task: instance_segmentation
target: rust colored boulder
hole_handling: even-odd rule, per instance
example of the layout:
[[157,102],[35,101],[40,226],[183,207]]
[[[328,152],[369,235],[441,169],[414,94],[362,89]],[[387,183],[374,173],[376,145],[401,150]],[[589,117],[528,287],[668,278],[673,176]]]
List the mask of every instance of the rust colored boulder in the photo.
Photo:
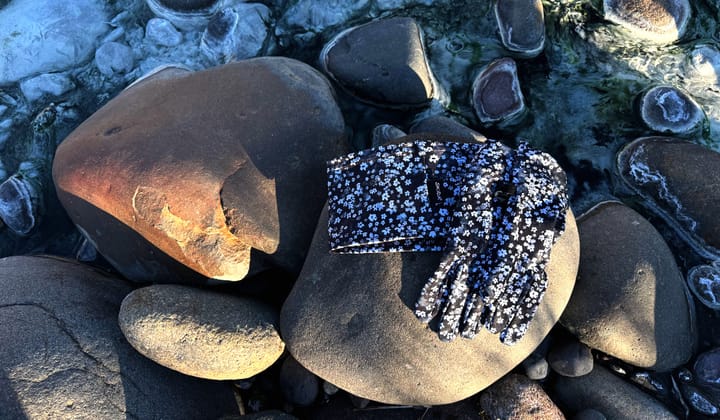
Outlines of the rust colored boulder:
[[347,151],[343,119],[328,81],[311,67],[291,59],[275,57],[247,60],[204,71],[169,77],[149,78],[121,93],[77,128],[58,148],[52,172],[59,198],[74,222],[117,270],[133,281],[180,281],[204,277],[225,280],[241,280],[251,270],[256,271],[269,264],[294,272],[300,269],[326,196],[325,161]]

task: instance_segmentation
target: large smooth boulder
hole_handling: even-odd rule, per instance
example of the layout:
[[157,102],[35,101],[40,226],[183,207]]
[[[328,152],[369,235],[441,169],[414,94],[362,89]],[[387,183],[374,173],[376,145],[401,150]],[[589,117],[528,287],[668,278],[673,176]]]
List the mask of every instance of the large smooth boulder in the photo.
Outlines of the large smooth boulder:
[[126,282],[72,261],[43,257],[11,257],[0,260],[0,338],[3,350],[0,354],[0,418],[81,418],[104,419],[131,418],[215,418],[239,413],[231,387],[225,384],[191,378],[162,367],[141,356],[127,343],[117,323],[117,316],[122,299],[133,289]]
[[635,37],[650,42],[662,44],[668,44],[676,41],[684,35],[692,10],[689,0],[603,0],[604,18],[621,26]]
[[139,281],[180,281],[202,276],[222,280],[241,280],[249,272],[252,259],[258,269],[270,264],[294,272],[299,272],[326,194],[325,162],[346,151],[344,122],[328,81],[318,72],[300,61],[279,57],[267,57],[238,62],[195,73],[176,72],[170,77],[157,73],[121,93],[78,127],[59,147],[54,161],[53,176],[59,197],[68,214],[107,260],[127,278]]
[[659,371],[666,371],[686,363],[692,355],[696,335],[692,302],[687,287],[670,250],[661,236],[651,224],[632,209],[618,202],[604,202],[580,217],[578,223],[581,248],[580,266],[577,283],[569,304],[560,321],[585,344],[634,365]]
[[323,211],[309,254],[300,276],[281,311],[281,332],[289,351],[295,359],[312,372],[331,383],[357,396],[390,404],[425,405],[449,404],[472,395],[492,384],[519,364],[537,347],[559,318],[571,294],[577,269],[579,245],[574,218],[568,213],[567,229],[553,248],[547,271],[549,279],[548,289],[526,335],[514,346],[503,345],[497,336],[483,330],[472,340],[460,339],[450,342],[440,341],[437,332],[416,318],[412,310],[422,287],[437,267],[441,253],[422,253],[334,254],[329,252],[327,211]]
[[123,300],[119,315],[120,328],[131,345],[143,355],[162,365],[187,375],[214,380],[243,379],[256,375],[271,366],[283,353],[284,345],[276,328],[278,314],[272,308],[252,299],[177,285],[152,285],[132,292]]

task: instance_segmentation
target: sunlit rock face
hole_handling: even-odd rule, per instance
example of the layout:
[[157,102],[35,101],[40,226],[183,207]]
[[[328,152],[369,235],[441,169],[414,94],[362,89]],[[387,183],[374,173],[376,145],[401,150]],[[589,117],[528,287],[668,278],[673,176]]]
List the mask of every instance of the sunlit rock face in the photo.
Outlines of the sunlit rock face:
[[64,70],[77,66],[92,57],[97,39],[109,29],[104,2],[95,0],[59,1],[48,0],[26,1],[16,0],[0,9],[0,42],[3,58],[0,62],[0,85],[10,84],[26,77],[48,72]]
[[604,0],[603,5],[605,19],[617,24],[630,31],[633,35],[650,42],[665,44],[677,41],[684,34],[691,12],[691,7],[688,0]]
[[720,195],[717,188],[720,183],[720,153],[692,142],[670,137],[643,137],[635,140],[624,147],[617,156],[617,171],[622,185],[626,186],[645,199],[642,202],[648,209],[664,219],[696,252],[705,257],[714,259],[720,256],[720,224],[717,217],[717,211],[720,207]]
[[503,46],[514,53],[526,58],[535,57],[542,52],[545,42],[545,27],[543,7],[541,0],[498,0],[495,5],[495,13]]
[[473,83],[471,96],[474,109],[479,120],[485,124],[491,124],[503,122],[509,123],[520,118],[525,110],[525,101],[521,90],[515,61],[510,58],[502,58],[492,62],[482,69]]
[[270,57],[239,62],[196,73],[175,72],[169,79],[164,70],[126,90],[78,127],[60,146],[54,161],[53,175],[59,198],[73,220],[96,246],[99,252],[128,278],[141,281],[187,281],[198,275],[223,280],[241,280],[250,271],[251,251],[261,261],[291,271],[299,271],[326,195],[325,161],[345,152],[345,126],[328,81],[312,67],[291,59]]

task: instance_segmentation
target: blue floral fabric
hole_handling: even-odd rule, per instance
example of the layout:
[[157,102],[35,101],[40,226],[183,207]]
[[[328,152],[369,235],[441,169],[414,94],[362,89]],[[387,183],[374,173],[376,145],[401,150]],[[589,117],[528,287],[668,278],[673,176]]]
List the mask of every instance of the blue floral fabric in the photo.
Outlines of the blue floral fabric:
[[343,156],[328,163],[329,217],[328,228],[331,251],[345,253],[445,251],[439,267],[423,287],[415,309],[416,316],[426,323],[439,316],[439,334],[442,340],[453,340],[458,334],[471,339],[483,328],[499,335],[502,342],[511,345],[523,337],[547,287],[545,268],[552,246],[564,229],[568,203],[565,174],[553,158],[523,144],[513,151],[495,140],[482,143],[463,143],[418,141],[387,145]]

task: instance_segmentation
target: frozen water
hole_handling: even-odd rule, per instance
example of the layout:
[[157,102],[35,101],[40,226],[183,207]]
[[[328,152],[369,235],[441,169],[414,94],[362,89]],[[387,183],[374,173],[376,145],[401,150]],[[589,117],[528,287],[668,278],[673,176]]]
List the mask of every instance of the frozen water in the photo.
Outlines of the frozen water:
[[36,101],[46,95],[54,97],[58,97],[77,87],[67,74],[59,73],[46,73],[33,78],[24,80],[20,83],[20,87],[23,94],[28,101],[32,102]]
[[103,0],[78,0],[68,1],[46,0],[14,0],[0,10],[0,47],[2,51],[0,58],[0,86],[14,83],[24,78],[46,72],[62,71],[76,66],[91,58],[97,40],[111,28],[106,24],[107,18]]
[[97,50],[95,56],[95,64],[104,76],[111,77],[117,73],[126,73],[131,71],[134,66],[134,61],[133,50],[126,45],[116,42],[111,42],[101,45]]
[[688,284],[691,290],[702,304],[712,309],[720,309],[720,261],[716,261],[711,265],[702,265],[694,267],[688,272],[687,277]]
[[182,42],[182,34],[174,27],[170,21],[160,18],[153,18],[148,21],[146,27],[146,39],[149,41],[161,46],[170,47],[176,46]]
[[301,28],[303,32],[310,32],[319,33],[326,29],[346,22],[363,11],[368,8],[370,4],[370,0],[299,0],[288,8],[282,20],[278,23],[277,33],[280,35],[291,33],[294,29]]
[[263,49],[269,34],[267,25],[271,20],[271,12],[267,7],[261,4],[252,4],[242,3],[230,8],[222,9],[211,18],[201,40],[201,48],[208,57],[216,63],[223,64],[233,60],[249,58],[257,56]]

